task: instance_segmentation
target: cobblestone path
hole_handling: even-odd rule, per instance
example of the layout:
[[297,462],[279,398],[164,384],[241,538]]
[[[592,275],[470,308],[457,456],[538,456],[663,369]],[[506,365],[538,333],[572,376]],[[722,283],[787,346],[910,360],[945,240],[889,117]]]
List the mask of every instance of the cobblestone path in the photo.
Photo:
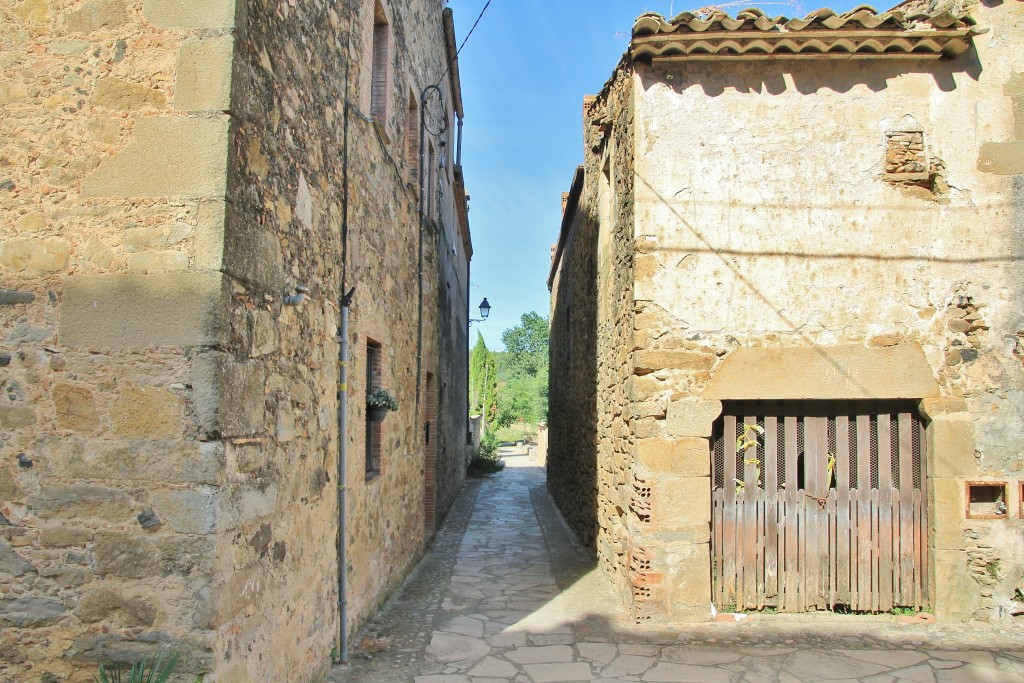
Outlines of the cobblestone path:
[[507,470],[481,483],[471,482],[461,495],[431,550],[394,600],[356,637],[350,666],[334,668],[332,682],[497,683],[548,683],[582,681],[642,681],[696,683],[789,683],[823,681],[834,683],[1024,683],[1024,627],[1015,626],[903,624],[890,617],[756,615],[736,623],[709,622],[668,627],[636,626],[621,609],[600,572],[595,570],[587,554],[574,543],[545,491],[543,469],[533,467],[524,453],[505,449]]

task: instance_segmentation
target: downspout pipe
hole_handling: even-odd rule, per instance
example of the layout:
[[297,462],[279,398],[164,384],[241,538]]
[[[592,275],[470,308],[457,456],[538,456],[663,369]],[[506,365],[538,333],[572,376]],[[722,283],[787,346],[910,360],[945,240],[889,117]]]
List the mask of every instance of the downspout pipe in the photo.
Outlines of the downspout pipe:
[[341,369],[338,391],[339,399],[338,417],[339,423],[339,452],[337,477],[338,485],[339,530],[338,549],[338,586],[339,622],[339,646],[338,659],[341,664],[347,664],[349,660],[348,631],[347,540],[347,435],[348,384],[349,335],[349,309],[355,290],[354,286],[342,298],[341,313],[339,364]]
[[457,138],[456,165],[461,168],[462,164],[463,131],[464,120],[461,115],[457,119],[457,127],[458,131]]
[[349,193],[349,135],[351,106],[349,98],[352,48],[352,6],[347,3],[349,27],[345,72],[343,119],[342,163],[341,277],[341,285],[339,291],[341,295],[341,318],[339,330],[339,356],[340,374],[338,388],[338,435],[339,445],[336,477],[338,513],[337,552],[338,573],[337,578],[339,633],[336,663],[349,664],[348,632],[347,535],[347,433],[349,334],[349,309],[355,290],[354,286],[346,292],[347,276]]

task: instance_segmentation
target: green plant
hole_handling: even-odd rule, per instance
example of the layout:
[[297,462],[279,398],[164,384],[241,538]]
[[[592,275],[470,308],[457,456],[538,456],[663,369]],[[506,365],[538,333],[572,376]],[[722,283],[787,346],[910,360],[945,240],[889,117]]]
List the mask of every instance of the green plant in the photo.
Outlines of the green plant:
[[368,393],[366,398],[367,406],[373,408],[382,408],[391,411],[398,411],[398,405],[397,400],[384,388],[378,388]]
[[[170,678],[180,659],[180,655],[172,651],[162,651],[152,662],[143,660],[132,663],[130,670],[126,671],[119,666],[108,669],[107,665],[100,665],[99,676],[93,675],[94,683],[164,683]],[[202,680],[201,676],[197,678],[197,683]]]
[[895,615],[908,616],[912,616],[917,614],[918,610],[912,607],[904,606],[896,606],[892,608],[891,613]]
[[[749,449],[754,449],[754,457],[744,459],[744,463],[755,465],[756,481],[760,482],[760,458],[756,456],[757,440],[757,434],[764,434],[764,429],[758,425],[744,424],[742,434],[737,437],[736,444],[736,452],[742,454]],[[745,486],[745,481],[740,479],[733,479],[736,486],[736,493],[740,494],[743,490]]]
[[476,478],[482,477],[502,471],[506,465],[497,454],[498,444],[497,438],[494,432],[486,429],[479,448],[474,449],[469,463],[467,467],[467,475]]
[[499,442],[495,433],[491,429],[486,429],[481,439],[481,443],[479,449],[479,456],[487,458],[494,458],[499,446]]
[[502,471],[506,465],[499,457],[485,457],[476,452],[473,455],[467,467],[467,475],[475,478],[479,478]]

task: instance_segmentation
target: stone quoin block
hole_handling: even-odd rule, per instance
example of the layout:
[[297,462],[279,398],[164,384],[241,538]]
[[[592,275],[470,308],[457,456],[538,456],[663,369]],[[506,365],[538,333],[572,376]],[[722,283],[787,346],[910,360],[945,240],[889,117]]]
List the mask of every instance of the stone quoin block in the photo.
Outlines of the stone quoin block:
[[181,28],[216,29],[233,28],[235,21],[236,0],[143,0],[143,16],[145,20],[160,28]]
[[226,191],[229,119],[226,115],[213,118],[183,117],[136,118],[133,139],[123,151],[105,161],[82,182],[82,194],[89,197],[170,197],[174,196],[211,197],[224,196]]
[[940,478],[945,477],[969,477],[976,476],[979,470],[975,454],[975,440],[973,422],[969,413],[958,413],[937,415],[932,418],[927,430],[927,434],[930,457],[928,462],[929,476]]
[[191,226],[182,222],[172,222],[155,226],[145,226],[127,229],[124,233],[125,249],[130,252],[171,249],[188,238],[192,231]]
[[229,576],[220,589],[216,591],[216,601],[209,617],[212,625],[217,626],[228,622],[243,610],[259,602],[268,587],[270,577],[267,571],[260,566],[235,571]]
[[634,458],[639,471],[654,476],[665,474],[681,477],[710,477],[710,452],[708,439],[683,436],[682,438],[659,438],[638,440],[634,447]]
[[264,387],[266,380],[266,367],[259,361],[236,362],[230,355],[219,352],[208,352],[194,358],[192,372],[193,398],[195,412],[201,429],[208,433],[215,433],[223,437],[250,436],[265,431],[265,408]]
[[666,544],[663,551],[667,568],[664,586],[670,618],[691,620],[696,619],[710,619],[709,606],[711,599],[710,545],[706,543],[680,543],[674,542]]
[[929,546],[941,550],[963,550],[965,541],[964,530],[965,507],[963,482],[954,479],[929,479],[927,489],[930,533]]
[[223,260],[226,207],[226,202],[222,199],[203,200],[199,207],[197,224],[195,230],[195,255],[192,267],[197,270],[205,270],[218,271],[222,268]]
[[671,534],[678,540],[695,543],[706,542],[710,537],[711,494],[709,477],[682,478],[672,477],[659,477],[649,482],[652,491],[651,498],[650,532],[656,534]]
[[184,253],[175,251],[166,251],[150,252],[129,253],[128,260],[128,270],[133,273],[147,273],[181,271],[188,269],[188,255]]
[[110,522],[124,522],[132,517],[134,499],[124,491],[104,486],[89,484],[45,484],[26,501],[29,509],[35,516],[43,519],[62,518],[74,519],[83,518],[95,518]]
[[221,278],[218,274],[168,273],[140,275],[116,274],[73,276],[66,279],[60,312],[59,338],[62,344],[73,347],[94,347],[118,349],[128,349],[214,345],[220,341],[223,331],[222,315],[226,307],[222,299]]
[[935,603],[935,617],[941,621],[968,621],[981,605],[980,585],[970,576],[967,553],[960,550],[933,550],[934,576],[932,585],[940,588],[943,598]]
[[205,535],[214,531],[217,524],[218,491],[210,486],[199,489],[175,490],[163,490],[152,493],[150,499],[158,516],[174,530],[180,533]]
[[183,111],[227,111],[230,107],[232,61],[234,53],[234,41],[231,35],[199,39],[188,39],[182,45],[179,52],[175,74],[175,88],[174,105],[176,109]]
[[706,438],[711,436],[713,423],[721,413],[722,409],[721,402],[716,400],[692,399],[684,399],[671,402],[667,410],[667,431],[670,436],[681,437],[699,437]]
[[102,532],[95,537],[95,570],[98,575],[128,578],[143,578],[155,576],[186,575],[192,572],[207,573],[212,569],[215,557],[213,540],[191,536],[171,536],[148,538],[129,532]]
[[178,440],[124,439],[115,440],[41,435],[32,442],[31,451],[36,455],[41,473],[46,476],[82,479],[118,479],[149,482],[215,484],[223,478],[224,446],[217,442],[199,442]]

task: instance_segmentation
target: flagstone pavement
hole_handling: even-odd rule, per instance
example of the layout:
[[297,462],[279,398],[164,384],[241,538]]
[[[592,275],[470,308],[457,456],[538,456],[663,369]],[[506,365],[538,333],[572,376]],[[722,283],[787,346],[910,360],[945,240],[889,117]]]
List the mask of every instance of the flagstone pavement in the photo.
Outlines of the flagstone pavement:
[[893,616],[755,615],[730,624],[712,621],[668,626],[637,626],[619,605],[601,572],[572,537],[546,492],[544,473],[523,449],[503,448],[506,471],[485,480],[468,482],[426,556],[393,600],[355,637],[348,666],[335,666],[328,681],[378,683],[552,683],[582,681],[639,681],[693,683],[791,683],[826,681],[830,683],[1024,683],[1024,625],[901,623]]

